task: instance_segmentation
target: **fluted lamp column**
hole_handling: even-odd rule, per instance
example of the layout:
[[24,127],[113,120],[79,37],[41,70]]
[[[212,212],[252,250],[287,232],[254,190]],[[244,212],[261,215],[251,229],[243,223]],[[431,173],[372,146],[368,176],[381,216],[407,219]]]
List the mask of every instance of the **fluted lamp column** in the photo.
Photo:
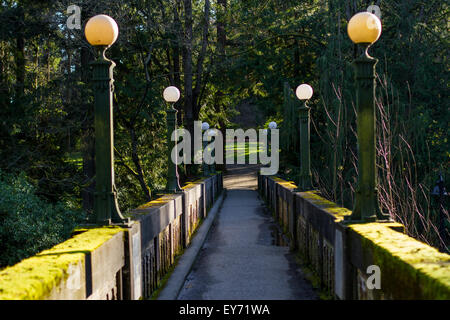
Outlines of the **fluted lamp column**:
[[202,125],[202,137],[203,149],[202,166],[203,176],[209,176],[209,166],[205,161],[204,155],[207,147],[208,145],[208,141],[204,139],[203,133],[204,134],[208,130],[210,126],[209,125],[207,122],[203,122]]
[[[210,138],[210,142],[214,136],[215,138],[216,133],[215,129],[212,129],[208,130],[208,135]],[[212,162],[210,166],[210,173],[215,174],[216,174],[215,162]],[[215,158],[215,146],[211,153],[211,155],[214,159]]]
[[263,128],[262,133],[265,139],[265,144],[260,144],[258,147],[260,153],[265,152],[268,156],[268,134],[269,130],[268,129],[264,129]]
[[380,209],[377,196],[376,145],[376,139],[375,92],[376,85],[375,80],[375,67],[378,60],[372,57],[368,53],[369,47],[379,39],[382,29],[381,20],[375,15],[368,12],[361,12],[353,16],[350,20],[348,26],[348,34],[351,40],[363,49],[362,55],[354,61],[356,87],[357,123],[358,163],[358,176],[354,207],[351,215],[346,220],[365,222],[371,222],[379,220],[388,220],[389,216],[383,215]]
[[173,161],[172,156],[172,151],[174,154],[178,154],[176,147],[176,142],[171,139],[173,133],[177,128],[177,121],[176,117],[177,111],[174,107],[174,105],[180,98],[180,92],[178,88],[174,86],[169,86],[164,90],[163,95],[164,100],[170,105],[169,109],[166,111],[167,119],[166,117],[167,125],[167,141],[168,149],[167,154],[168,168],[167,181],[166,185],[165,192],[172,193],[178,192],[182,190],[179,184],[179,178],[177,169],[177,164]]
[[299,177],[298,188],[302,191],[307,191],[312,189],[312,178],[310,166],[310,109],[307,105],[307,101],[311,98],[313,94],[313,90],[311,86],[307,84],[302,84],[296,88],[296,95],[299,100],[303,101],[303,105],[299,109],[299,118],[300,140],[300,173]]
[[114,179],[114,155],[113,124],[113,102],[112,98],[113,90],[113,70],[115,66],[114,62],[106,58],[105,53],[108,48],[117,40],[119,32],[117,24],[112,18],[106,15],[98,15],[91,18],[87,23],[85,29],[85,34],[87,41],[97,50],[97,56],[95,61],[90,64],[93,66],[93,82],[95,110],[95,163],[96,173],[95,180],[96,184],[94,204],[95,223],[100,225],[123,224],[128,224],[130,220],[124,218],[120,211],[117,200],[117,192]]
[[273,121],[269,123],[268,128],[269,126],[268,135],[268,152],[270,149],[270,153],[272,152],[271,145],[271,130],[272,130],[277,128],[277,123]]

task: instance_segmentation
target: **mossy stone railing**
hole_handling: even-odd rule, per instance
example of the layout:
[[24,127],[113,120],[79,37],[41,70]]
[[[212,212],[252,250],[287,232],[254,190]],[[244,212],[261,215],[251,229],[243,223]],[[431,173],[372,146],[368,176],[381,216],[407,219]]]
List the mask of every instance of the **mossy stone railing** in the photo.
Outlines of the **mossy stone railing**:
[[160,287],[163,279],[173,267],[177,256],[188,246],[197,227],[215,201],[223,186],[221,173],[204,178],[187,184],[180,193],[165,195],[139,207],[130,214],[134,221],[128,228],[106,227],[76,230],[72,238],[6,269],[0,271],[0,300],[51,300],[55,299],[74,300],[91,299],[95,300],[112,299],[128,299],[132,300],[150,298]]
[[[291,246],[314,273],[318,284],[326,295],[341,299],[450,299],[450,255],[440,252],[436,249],[409,236],[404,233],[404,226],[398,223],[383,223],[349,224],[344,222],[344,217],[351,214],[351,211],[323,198],[318,191],[295,192],[295,184],[277,177],[259,176],[258,181],[259,192],[266,201],[276,219],[291,240]],[[371,266],[379,266],[381,283],[380,289],[367,286],[373,273],[368,271]]]
[[[99,295],[103,289],[102,284],[98,283],[99,278],[106,279],[107,282],[112,282],[113,286],[107,288],[109,294],[108,298],[114,298],[112,291],[116,286],[116,275],[124,267],[124,253],[123,246],[124,230],[120,228],[104,228],[78,230],[79,234],[66,241],[21,262],[0,272],[0,300],[34,300],[57,299],[87,299],[93,294]],[[108,254],[108,267],[101,262],[93,264],[96,256]],[[111,251],[108,247],[113,247],[118,250]],[[98,294],[95,290],[99,290]]]

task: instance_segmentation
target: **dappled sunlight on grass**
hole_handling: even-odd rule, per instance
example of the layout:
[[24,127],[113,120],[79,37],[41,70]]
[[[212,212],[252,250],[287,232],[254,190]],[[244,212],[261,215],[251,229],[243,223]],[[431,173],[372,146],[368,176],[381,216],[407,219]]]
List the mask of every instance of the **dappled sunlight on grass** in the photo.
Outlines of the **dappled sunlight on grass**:
[[[264,152],[263,144],[260,142],[247,142],[243,143],[235,143],[234,145],[230,144],[225,145],[226,154],[224,155],[227,160],[232,159],[233,155],[235,159],[240,156],[243,157],[243,156],[247,157],[254,154],[256,155],[260,152]],[[229,150],[234,150],[234,154],[228,154]]]

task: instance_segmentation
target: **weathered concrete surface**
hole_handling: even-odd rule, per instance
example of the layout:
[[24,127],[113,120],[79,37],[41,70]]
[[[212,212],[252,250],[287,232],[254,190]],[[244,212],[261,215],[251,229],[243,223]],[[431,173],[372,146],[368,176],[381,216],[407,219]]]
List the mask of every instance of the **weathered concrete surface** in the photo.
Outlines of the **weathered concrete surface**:
[[177,265],[167,282],[165,286],[161,291],[157,299],[160,300],[175,300],[182,287],[184,282],[190,271],[204,243],[221,205],[223,201],[223,194],[222,194],[211,209],[206,219],[196,232],[196,234],[189,246],[184,252],[177,264]]
[[295,263],[294,259],[287,246],[278,246],[276,237],[277,228],[271,217],[257,193],[256,167],[229,166],[229,174],[224,177],[224,186],[227,190],[227,197],[197,260],[178,297],[179,300],[212,300],[216,299],[233,300],[251,300],[280,299],[284,300],[299,299],[317,299],[318,296],[308,281],[304,279],[302,272]]

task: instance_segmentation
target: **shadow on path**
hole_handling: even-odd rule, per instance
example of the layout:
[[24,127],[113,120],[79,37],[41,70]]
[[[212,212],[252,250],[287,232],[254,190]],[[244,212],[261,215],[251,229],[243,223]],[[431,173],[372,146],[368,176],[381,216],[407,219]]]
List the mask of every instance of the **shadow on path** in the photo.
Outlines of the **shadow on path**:
[[284,245],[276,224],[257,193],[257,165],[233,165],[228,167],[228,173],[224,178],[224,186],[227,190],[227,195],[217,218],[212,227],[199,255],[178,296],[179,300],[301,300],[318,299],[318,295],[303,275],[288,247]]

